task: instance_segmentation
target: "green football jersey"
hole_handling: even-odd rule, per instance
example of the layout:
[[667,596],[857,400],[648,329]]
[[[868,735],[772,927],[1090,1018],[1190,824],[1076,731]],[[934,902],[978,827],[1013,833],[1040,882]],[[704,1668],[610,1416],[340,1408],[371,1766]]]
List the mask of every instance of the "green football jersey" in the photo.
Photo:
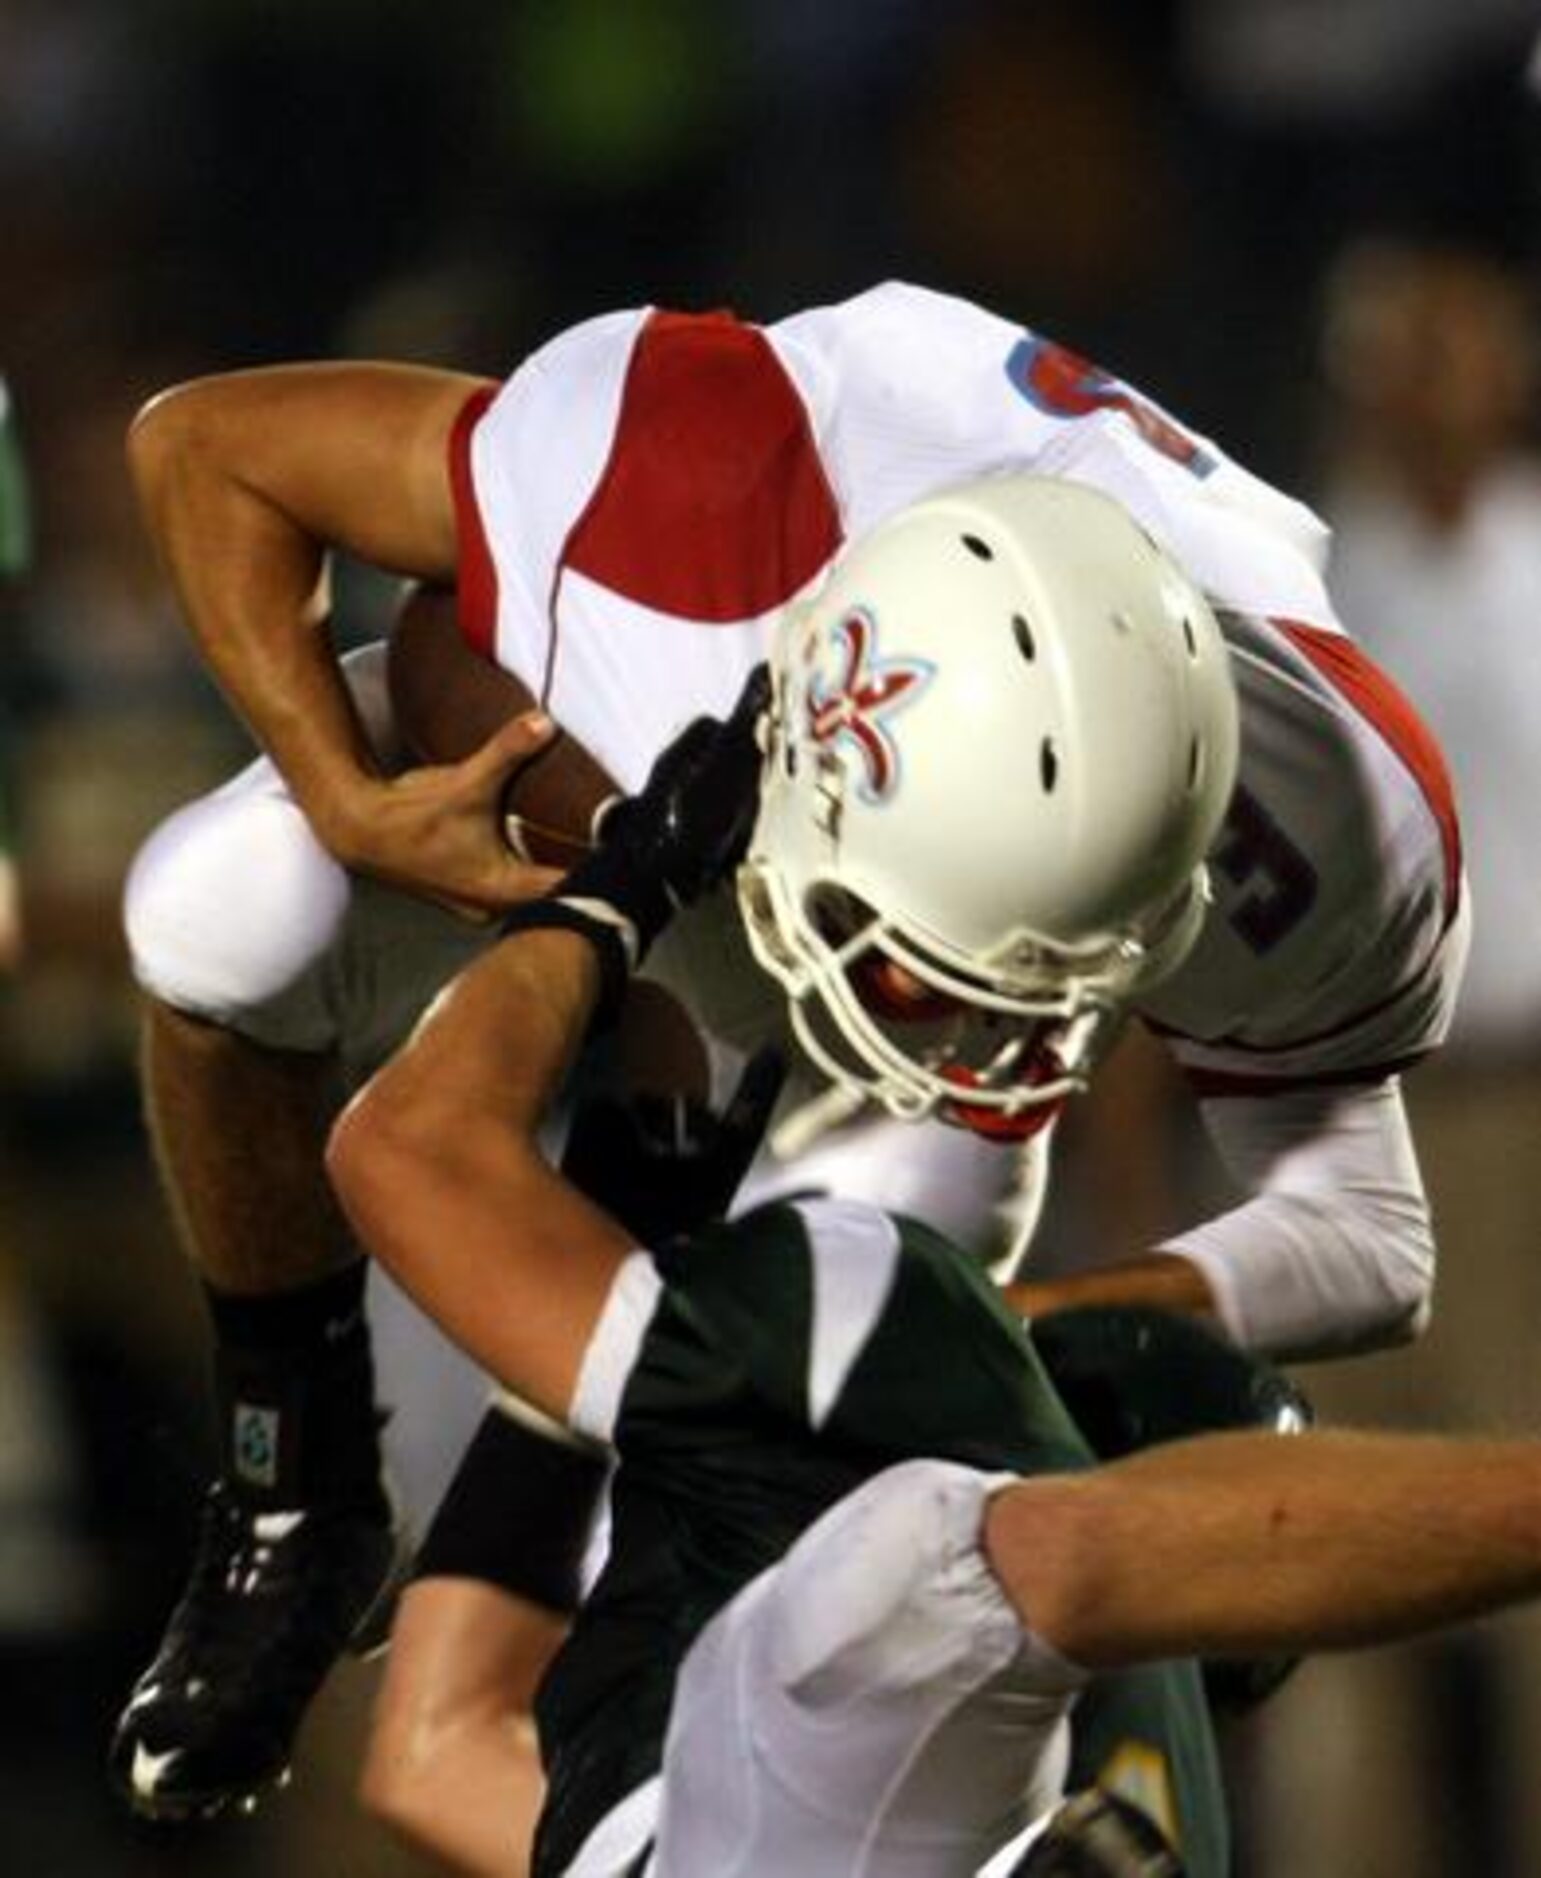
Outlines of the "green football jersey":
[[23,572],[29,563],[31,546],[31,510],[11,398],[4,380],[0,378],[0,579],[12,578]]
[[541,1691],[537,1711],[550,1782],[534,1867],[539,1875],[561,1873],[605,1813],[658,1770],[676,1674],[685,1652],[710,1618],[838,1499],[887,1466],[922,1455],[1026,1473],[1082,1468],[1091,1457],[1051,1387],[1024,1331],[986,1278],[929,1227],[846,1202],[782,1203],[700,1234],[658,1255],[662,1297],[619,1392],[609,1557]]

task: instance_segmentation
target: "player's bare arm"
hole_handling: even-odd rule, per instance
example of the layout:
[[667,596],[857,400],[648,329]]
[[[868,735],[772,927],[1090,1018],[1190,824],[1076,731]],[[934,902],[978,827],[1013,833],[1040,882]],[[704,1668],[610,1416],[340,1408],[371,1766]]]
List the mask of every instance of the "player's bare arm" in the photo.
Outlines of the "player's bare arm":
[[492,907],[522,897],[533,883],[499,839],[493,811],[509,763],[528,752],[532,733],[510,724],[463,761],[393,781],[382,778],[342,685],[328,639],[328,554],[336,548],[392,572],[450,583],[456,563],[455,521],[447,465],[448,440],[457,417],[481,381],[451,372],[382,364],[287,365],[199,380],[161,394],[142,410],[129,435],[129,460],[147,523],[174,582],[189,629],[222,689],[285,775],[322,842],[345,864],[453,902]]
[[1040,1279],[1010,1281],[1003,1289],[1012,1308],[1029,1320],[1059,1311],[1088,1305],[1139,1305],[1183,1312],[1204,1318],[1216,1316],[1214,1296],[1201,1270],[1189,1260],[1174,1254],[1151,1252],[1090,1270]]
[[538,1130],[602,1003],[613,1012],[625,978],[673,913],[728,876],[746,844],[761,759],[755,731],[770,694],[764,667],[753,673],[727,721],[699,717],[658,757],[643,789],[609,816],[594,854],[565,876],[558,897],[519,909],[504,940],[460,974],[432,1005],[409,1041],[345,1109],[329,1140],[328,1171],[360,1239],[452,1339],[520,1397],[557,1419],[565,1419],[595,1323],[635,1237],[548,1164]]
[[565,1417],[594,1323],[633,1239],[549,1166],[536,1136],[540,1121],[586,1030],[598,986],[598,959],[589,939],[559,930],[517,933],[473,964],[432,1007],[409,1043],[351,1104],[333,1132],[327,1165],[359,1237],[432,1318],[484,1368],[550,1415]]
[[533,1836],[545,1789],[532,1713],[535,1689],[568,1628],[562,1617],[501,1587],[459,1575],[419,1578],[408,1588],[398,1609],[360,1788],[365,1804],[407,1843],[446,1861],[446,1868],[483,1878],[527,1878]]
[[1079,1476],[1043,1476],[1017,1483],[995,1497],[986,1516],[985,1546],[993,1568],[1028,1623],[1074,1660],[1092,1668],[1185,1653],[1228,1657],[1288,1649],[1335,1649],[1391,1640],[1533,1596],[1541,1586],[1541,1451],[1534,1442],[1462,1440],[1320,1430],[1297,1435],[1225,1434],[1166,1444]]

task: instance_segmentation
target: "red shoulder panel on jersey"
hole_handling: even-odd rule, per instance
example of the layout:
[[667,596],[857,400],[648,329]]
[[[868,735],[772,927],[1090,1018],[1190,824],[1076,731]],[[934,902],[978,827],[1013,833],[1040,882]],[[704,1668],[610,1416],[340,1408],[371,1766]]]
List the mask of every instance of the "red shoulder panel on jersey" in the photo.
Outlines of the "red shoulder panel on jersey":
[[472,393],[461,408],[450,435],[448,466],[455,511],[458,549],[457,582],[458,619],[462,633],[473,649],[490,660],[494,655],[497,607],[497,575],[475,495],[470,464],[470,445],[475,426],[496,397],[496,386],[486,386]]
[[638,335],[628,370],[610,458],[589,502],[568,537],[562,562],[627,599],[686,619],[726,623],[756,617],[787,601],[824,567],[843,539],[838,512],[800,397],[763,333],[725,313],[690,315],[654,311]]
[[1445,870],[1445,904],[1447,917],[1455,914],[1462,866],[1461,836],[1452,782],[1440,747],[1412,704],[1384,671],[1353,641],[1340,633],[1278,617],[1271,622],[1380,735],[1414,777],[1440,831]]

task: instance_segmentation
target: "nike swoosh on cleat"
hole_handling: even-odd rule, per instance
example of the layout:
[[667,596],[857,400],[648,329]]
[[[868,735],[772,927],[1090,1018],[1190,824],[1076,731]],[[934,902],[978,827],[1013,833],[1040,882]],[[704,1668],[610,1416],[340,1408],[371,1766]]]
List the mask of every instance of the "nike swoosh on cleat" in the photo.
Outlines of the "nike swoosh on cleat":
[[135,1747],[130,1779],[136,1795],[147,1798],[156,1797],[162,1777],[183,1751],[175,1748],[154,1754],[139,1742]]

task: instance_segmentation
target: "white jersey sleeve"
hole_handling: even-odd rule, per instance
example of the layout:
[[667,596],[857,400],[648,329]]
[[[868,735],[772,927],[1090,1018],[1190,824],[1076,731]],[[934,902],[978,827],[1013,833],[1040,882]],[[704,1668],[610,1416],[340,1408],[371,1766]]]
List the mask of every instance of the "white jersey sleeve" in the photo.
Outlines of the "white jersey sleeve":
[[1222,615],[1242,694],[1242,741],[1238,788],[1209,862],[1214,904],[1193,953],[1144,1008],[1194,1086],[1211,1141],[1247,1199],[1168,1244],[1203,1270],[1225,1326],[1240,1343],[1275,1354],[1320,1355],[1404,1340],[1425,1326],[1435,1270],[1432,1225],[1403,1109],[1398,1072],[1440,1044],[1450,1020],[1468,944],[1469,916],[1454,795],[1438,747],[1390,681],[1343,635],[1293,621]]
[[1425,1329],[1432,1301],[1435,1255],[1432,1225],[1398,1081],[1306,1086],[1268,1095],[1218,1098],[1201,1105],[1205,1127],[1227,1171],[1248,1195],[1240,1205],[1169,1240],[1162,1249],[1188,1258],[1204,1273],[1222,1323],[1236,1343],[1280,1359],[1333,1356],[1406,1341]]

